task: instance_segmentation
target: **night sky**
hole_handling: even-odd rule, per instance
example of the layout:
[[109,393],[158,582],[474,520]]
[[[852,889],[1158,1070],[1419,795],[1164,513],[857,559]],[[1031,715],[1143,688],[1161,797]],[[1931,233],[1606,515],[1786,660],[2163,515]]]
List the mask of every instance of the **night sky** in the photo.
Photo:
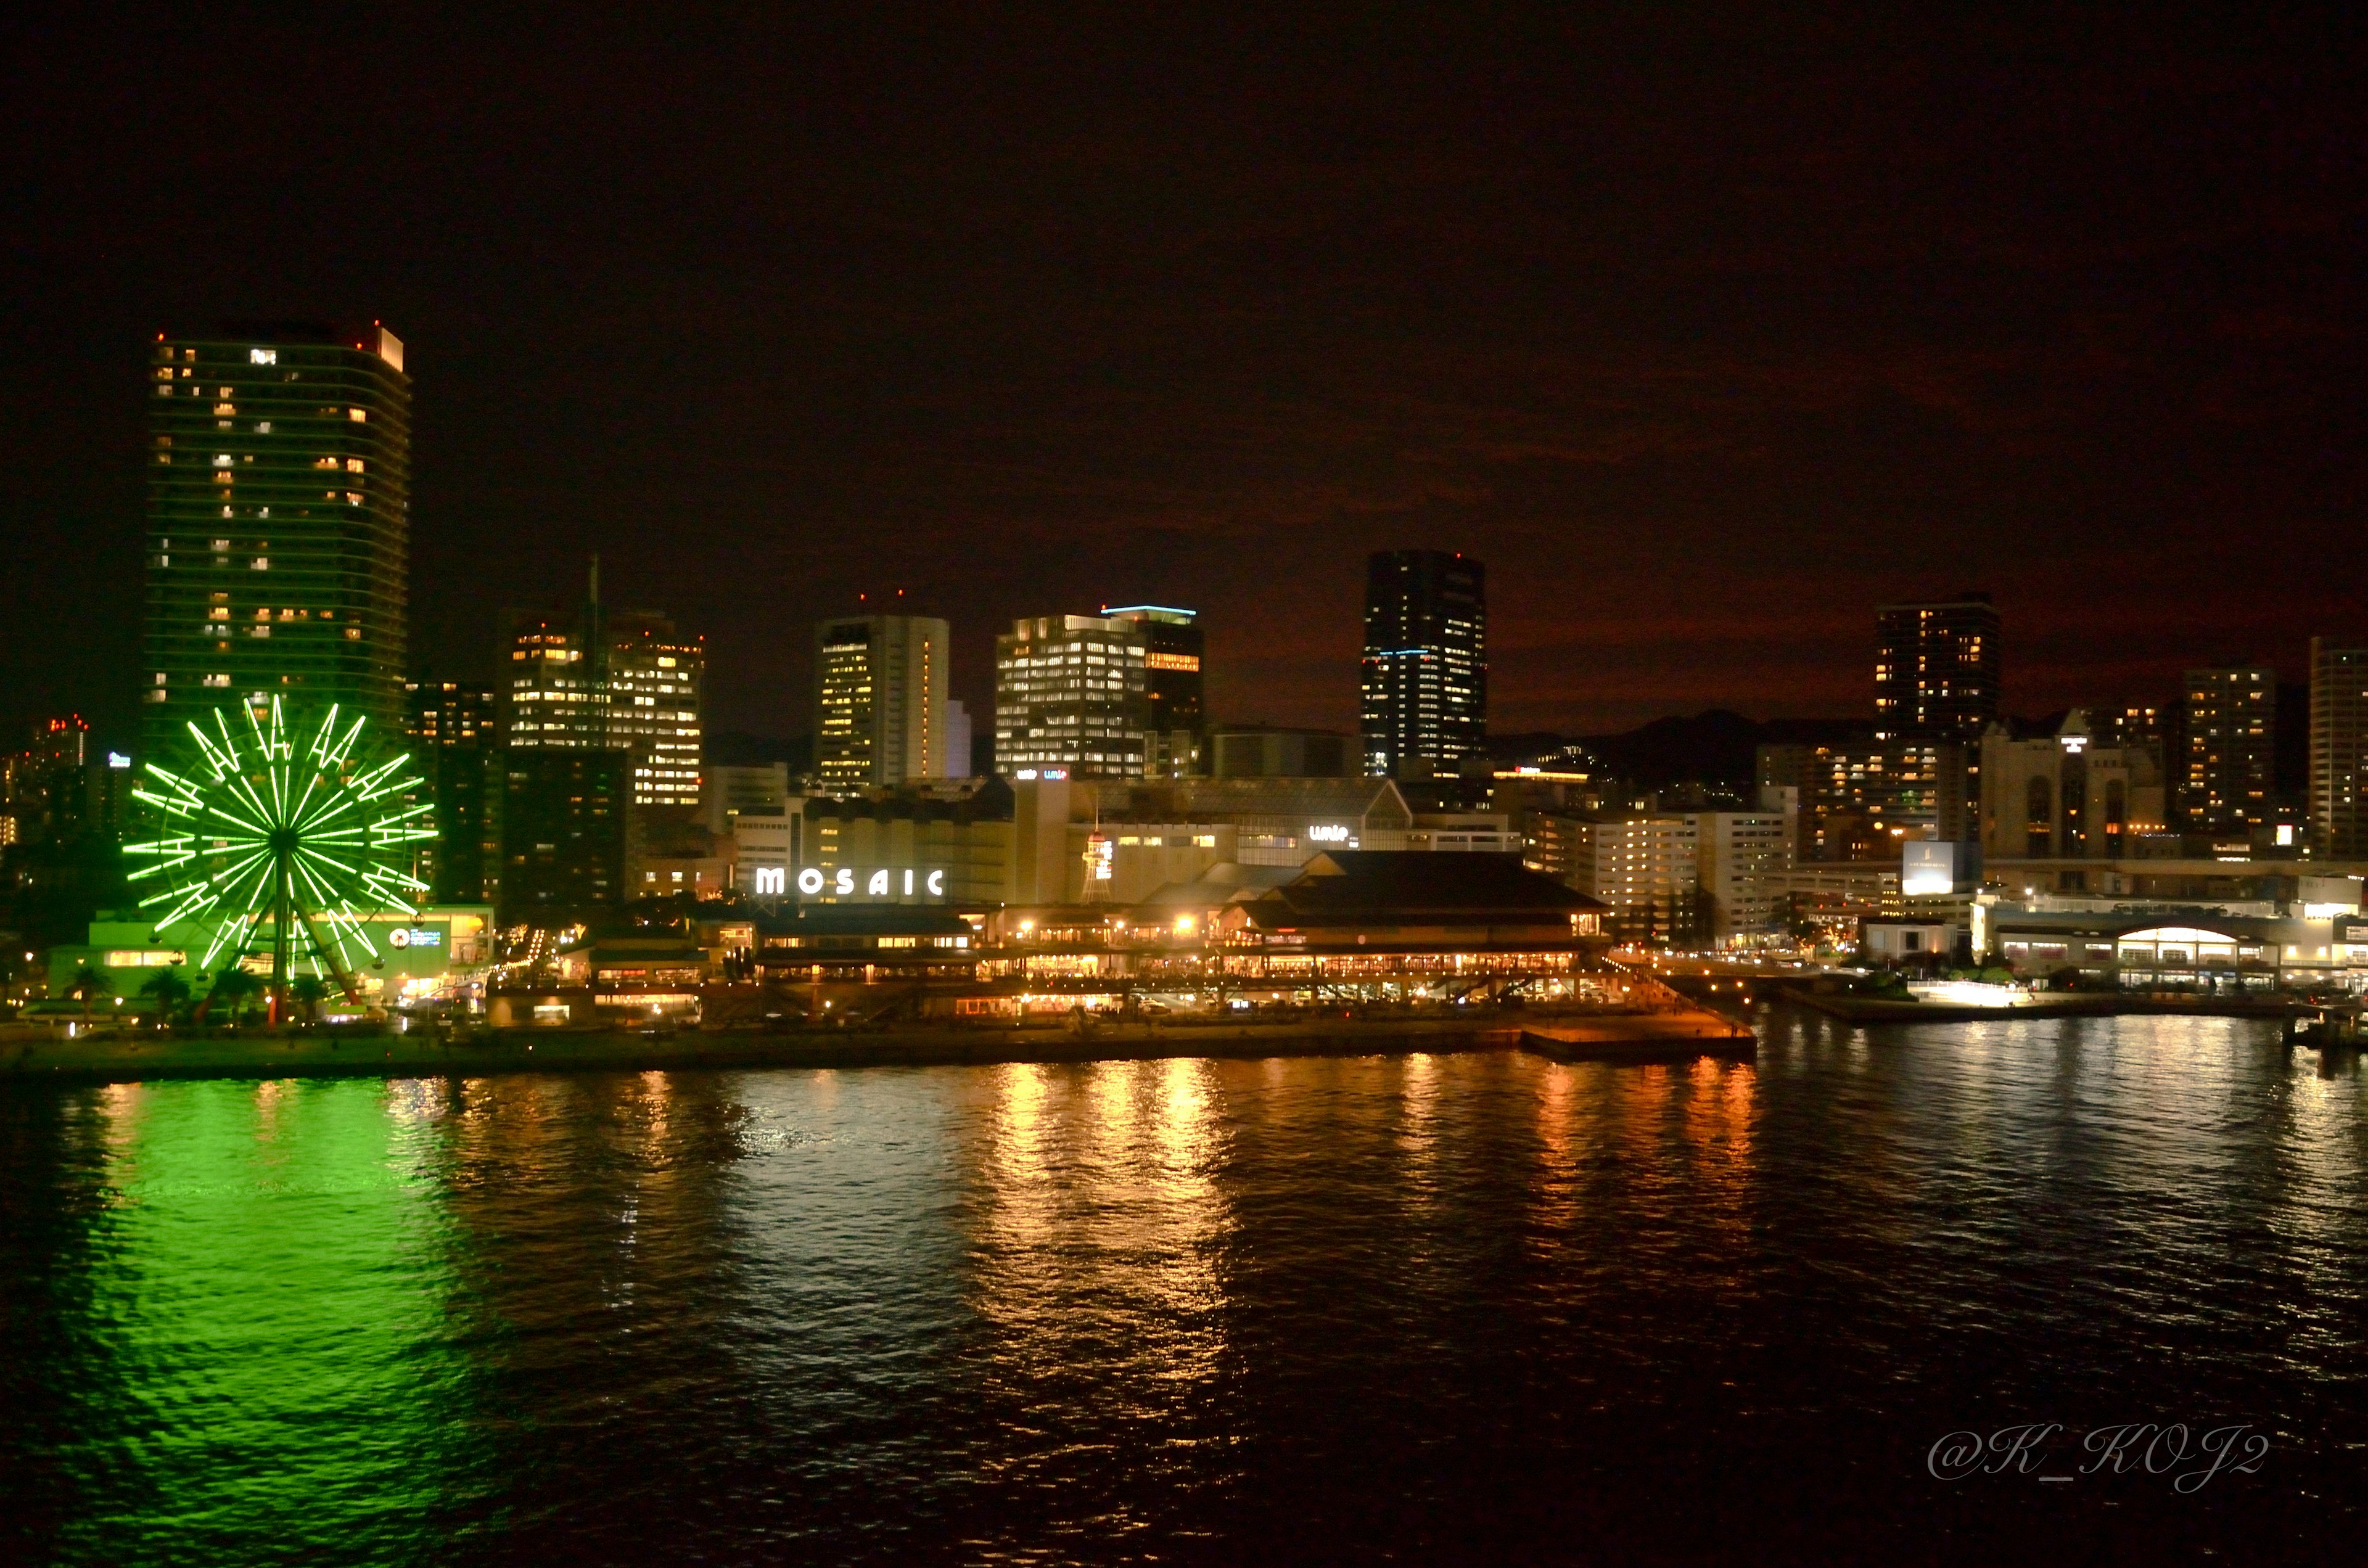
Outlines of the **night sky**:
[[1363,551],[1418,545],[1476,552],[1491,569],[1492,728],[1598,731],[1719,705],[1760,717],[1868,712],[1874,604],[1986,586],[2004,614],[2007,706],[2020,712],[2165,695],[2182,665],[2259,655],[2297,680],[2310,633],[2362,634],[2363,150],[2368,119],[2357,40],[2244,17],[2209,34],[2074,19],[2016,34],[1880,22],[1673,22],[1670,8],[1127,6],[1022,16],[986,7],[566,7],[489,20],[473,6],[90,6],[6,22],[5,292],[1,722],[76,708],[125,734],[136,674],[144,352],[156,331],[220,317],[381,318],[406,340],[416,387],[413,650],[427,673],[490,677],[503,606],[564,602],[598,550],[614,599],[666,609],[711,640],[711,723],[785,736],[807,729],[810,622],[893,593],[956,622],[957,689],[986,726],[991,636],[1013,617],[1152,599],[1206,615],[1215,717],[1352,727]]

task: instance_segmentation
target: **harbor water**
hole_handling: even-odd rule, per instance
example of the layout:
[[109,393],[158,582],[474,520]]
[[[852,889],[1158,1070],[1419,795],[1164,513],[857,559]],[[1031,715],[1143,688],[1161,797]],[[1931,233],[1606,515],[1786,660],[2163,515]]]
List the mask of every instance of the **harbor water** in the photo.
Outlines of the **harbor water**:
[[2274,1022],[2147,1017],[1860,1027],[1778,1006],[1757,1063],[1559,1064],[1511,1051],[1391,1057],[0,1086],[1,1558],[84,1563],[1984,1561],[2039,1550],[2054,1560],[2350,1561],[2368,1524],[2368,1088],[2358,1062],[2283,1050]]

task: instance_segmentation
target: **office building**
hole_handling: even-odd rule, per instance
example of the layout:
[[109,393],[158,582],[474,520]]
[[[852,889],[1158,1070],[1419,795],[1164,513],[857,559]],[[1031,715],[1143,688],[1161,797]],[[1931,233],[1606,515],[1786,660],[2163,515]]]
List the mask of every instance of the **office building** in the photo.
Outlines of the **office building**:
[[2313,638],[2310,647],[2311,667],[2308,755],[2308,802],[2310,845],[2318,856],[2347,859],[2368,858],[2368,647],[2340,644],[2325,638]]
[[1147,718],[1146,773],[1159,777],[1186,777],[1201,771],[1201,741],[1206,727],[1203,676],[1204,634],[1194,611],[1157,606],[1104,608],[1104,618],[1138,626],[1144,637],[1144,697]]
[[504,733],[507,744],[532,749],[607,749],[606,698],[598,677],[598,642],[589,632],[598,618],[588,612],[574,617],[530,613],[514,618],[510,634],[510,666],[505,696],[507,711]]
[[903,615],[838,617],[817,624],[815,637],[815,776],[824,791],[837,792],[968,773],[968,759],[950,756],[947,711],[951,656],[949,624],[941,619]]
[[1961,815],[1969,822],[1980,796],[1980,741],[1999,712],[1999,616],[1987,593],[1966,592],[1951,600],[1884,606],[1878,608],[1875,672],[1875,738],[1880,744],[1910,741],[1956,743],[1961,773],[1953,781]]
[[502,821],[503,860],[498,902],[504,922],[525,921],[545,924],[575,919],[620,903],[626,894],[631,828],[629,754],[618,749],[510,747],[505,752]]
[[1485,749],[1486,699],[1485,566],[1463,554],[1433,551],[1377,551],[1369,560],[1360,686],[1360,721],[1365,770],[1370,776],[1398,777],[1412,761],[1452,764]]
[[420,776],[430,788],[437,837],[423,845],[416,874],[428,885],[435,903],[479,903],[492,902],[499,886],[501,859],[500,811],[506,788],[498,720],[498,699],[494,688],[450,682],[407,681],[408,714],[406,731]]
[[704,768],[700,822],[712,833],[723,834],[733,830],[733,819],[741,812],[784,807],[789,800],[790,768],[783,761],[746,766],[712,766]]
[[650,611],[620,611],[603,618],[602,663],[608,744],[630,753],[632,801],[634,806],[696,808],[702,798],[704,638],[680,634],[668,618]]
[[400,735],[404,717],[411,391],[401,342],[382,326],[346,335],[327,328],[282,327],[159,338],[151,356],[141,745],[160,759],[188,748],[187,722],[222,705],[278,695],[302,713],[337,703],[346,713],[367,715],[383,737]]
[[622,750],[629,754],[633,804],[643,808],[698,807],[702,794],[704,639],[681,633],[670,619],[657,610],[608,608],[601,603],[598,557],[591,562],[586,602],[571,613],[525,612],[512,617],[505,738],[509,745],[532,749]]
[[976,777],[991,772],[991,767],[981,768],[974,756],[974,736],[972,722],[964,701],[949,699],[945,710],[945,750],[947,777]]
[[999,773],[1010,778],[1140,778],[1146,775],[1150,719],[1147,687],[1149,637],[1139,620],[1064,615],[1019,619],[996,642],[996,766]]
[[[703,797],[703,639],[684,634],[660,611],[604,607],[596,557],[584,604],[569,614],[525,614],[513,619],[506,721],[506,785],[501,798],[501,903],[506,917],[534,918],[542,910],[568,914],[652,889],[641,858],[702,865],[717,858],[717,847],[698,819]],[[580,768],[558,759],[580,758]]]
[[1993,725],[1983,742],[1981,844],[1985,862],[2027,859],[2118,859],[2141,854],[2140,840],[2160,843],[2168,829],[2167,790],[2155,745],[2143,742],[2121,745],[2099,744],[2084,711],[2072,710],[2053,736],[2014,741],[2004,725]]
[[2269,822],[2274,778],[2275,675],[2267,665],[2247,664],[2191,670],[2185,674],[2183,744],[2178,766],[2178,806],[2184,832],[2227,840],[2249,839]]

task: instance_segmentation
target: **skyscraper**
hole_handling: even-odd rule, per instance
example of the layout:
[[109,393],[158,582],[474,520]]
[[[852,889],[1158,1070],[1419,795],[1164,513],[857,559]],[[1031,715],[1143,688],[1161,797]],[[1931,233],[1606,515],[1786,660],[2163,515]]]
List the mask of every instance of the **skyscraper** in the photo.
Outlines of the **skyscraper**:
[[598,560],[594,561],[586,604],[573,615],[523,614],[512,620],[507,739],[513,747],[535,749],[608,749],[631,753],[629,774],[633,805],[696,807],[700,804],[703,733],[704,638],[681,634],[668,616],[650,609],[606,609],[599,600]]
[[839,791],[968,774],[968,758],[949,756],[947,709],[951,658],[949,624],[942,619],[893,614],[836,618],[817,624],[815,637],[815,772],[824,790]]
[[1875,673],[1875,738],[1879,743],[1901,741],[1955,742],[1964,775],[1955,786],[1961,818],[1970,824],[1981,797],[1980,742],[1999,711],[1999,616],[1987,593],[1967,591],[1952,600],[1882,606],[1878,609]]
[[1999,712],[1998,663],[1999,617],[1987,594],[1969,592],[1949,601],[1880,606],[1875,677],[1876,739],[1955,740],[1975,746]]
[[2338,858],[2368,858],[2368,647],[2339,645],[2325,638],[2312,639],[2308,756],[2308,804],[2313,848],[2321,856]]
[[579,618],[529,612],[515,618],[511,625],[505,737],[510,746],[531,749],[603,749],[609,746],[605,695],[598,675],[598,640],[588,631],[596,618],[587,613]]
[[609,744],[631,754],[632,801],[636,806],[697,808],[701,799],[704,638],[680,634],[670,619],[650,611],[620,611],[604,618],[601,662]]
[[681,634],[668,618],[655,610],[608,609],[600,602],[598,560],[594,561],[585,604],[572,615],[525,615],[513,621],[500,819],[502,851],[500,902],[506,918],[562,917],[620,901],[632,887],[632,862],[696,830],[703,778],[703,639]]
[[1205,730],[1203,660],[1205,638],[1195,611],[1157,606],[1104,607],[1103,617],[1138,626],[1144,634],[1147,723],[1146,773],[1180,778],[1197,771],[1201,739]]
[[496,694],[493,688],[454,682],[406,682],[409,703],[407,731],[420,775],[430,787],[436,838],[422,846],[418,875],[430,885],[430,898],[436,903],[482,903],[495,897],[500,873],[500,808],[505,789]]
[[1142,623],[1129,619],[1066,615],[1019,619],[996,642],[996,768],[1007,778],[1037,778],[1048,771],[1067,778],[1144,778],[1150,718],[1146,685],[1148,640]]
[[1395,776],[1411,758],[1451,763],[1483,751],[1486,739],[1486,687],[1485,567],[1480,561],[1457,553],[1434,551],[1376,551],[1369,560],[1360,707],[1366,772],[1372,776]]
[[2186,832],[2226,836],[2247,835],[2268,822],[2274,771],[2275,674],[2268,665],[2238,665],[2186,671],[2184,748],[2178,768],[2179,805]]
[[325,327],[282,327],[158,339],[152,357],[142,744],[150,756],[168,756],[186,744],[185,722],[231,700],[278,695],[302,710],[336,703],[395,734],[403,725],[406,643],[410,392],[401,341],[382,327],[345,335]]

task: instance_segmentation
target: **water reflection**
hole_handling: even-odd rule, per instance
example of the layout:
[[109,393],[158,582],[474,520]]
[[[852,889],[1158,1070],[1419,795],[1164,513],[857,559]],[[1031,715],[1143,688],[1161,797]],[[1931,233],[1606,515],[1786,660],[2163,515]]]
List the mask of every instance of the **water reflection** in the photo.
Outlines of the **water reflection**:
[[452,1282],[428,1146],[388,1109],[389,1092],[381,1085],[267,1083],[113,1087],[97,1093],[108,1157],[101,1176],[113,1197],[91,1246],[82,1364],[66,1380],[90,1397],[70,1426],[77,1437],[55,1459],[77,1482],[77,1505],[59,1543],[66,1555],[109,1562],[401,1557],[433,1541],[461,1501],[451,1484],[472,1475],[468,1380],[455,1361],[417,1352],[440,1341]]
[[[393,1083],[171,1084],[0,1096],[0,1296],[13,1340],[0,1462],[17,1483],[14,1557],[97,1562],[1284,1559],[1535,1560],[1685,1537],[1654,1557],[1812,1556],[1786,1463],[1813,1451],[1860,1558],[1893,1561],[2014,1516],[1998,1494],[1963,1513],[1899,1480],[1935,1431],[2032,1411],[2065,1421],[2223,1410],[2275,1423],[2285,1496],[2339,1497],[2368,1426],[2354,1392],[2368,1373],[2367,1111],[2357,1065],[2324,1076],[2254,1024],[2123,1019],[1867,1029],[1778,1011],[1759,1062],[1625,1069],[1489,1052],[1417,1057],[741,1074],[682,1072]],[[2177,1544],[2239,1546],[2224,1503],[2180,1518]],[[2122,1537],[2059,1510],[2068,1556]],[[2112,1530],[2150,1516],[2124,1494]]]
[[1214,1176],[1228,1157],[1221,1093],[1210,1062],[1178,1060],[1066,1068],[1023,1064],[996,1070],[1000,1086],[974,1157],[979,1175],[973,1290],[978,1314],[990,1325],[994,1376],[1005,1395],[1027,1402],[1037,1379],[1059,1379],[1093,1343],[1120,1333],[1134,1345],[1151,1378],[1104,1392],[1114,1407],[1147,1420],[1177,1415],[1191,1402],[1190,1386],[1213,1379],[1224,1346],[1221,1253],[1235,1221]]

